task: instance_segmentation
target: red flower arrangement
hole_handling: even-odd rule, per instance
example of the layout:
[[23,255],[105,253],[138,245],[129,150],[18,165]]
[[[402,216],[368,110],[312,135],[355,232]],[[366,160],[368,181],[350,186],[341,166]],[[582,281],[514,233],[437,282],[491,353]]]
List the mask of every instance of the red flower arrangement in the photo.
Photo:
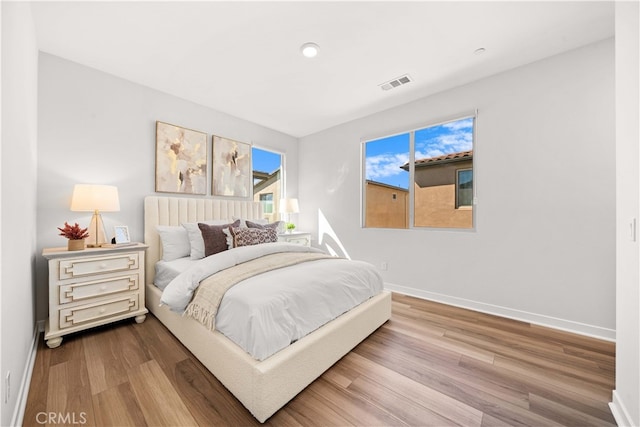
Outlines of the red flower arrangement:
[[87,228],[82,229],[77,222],[72,226],[65,221],[64,228],[57,227],[60,232],[61,230],[60,236],[64,236],[70,240],[81,240],[85,238],[89,237],[89,233],[87,232]]

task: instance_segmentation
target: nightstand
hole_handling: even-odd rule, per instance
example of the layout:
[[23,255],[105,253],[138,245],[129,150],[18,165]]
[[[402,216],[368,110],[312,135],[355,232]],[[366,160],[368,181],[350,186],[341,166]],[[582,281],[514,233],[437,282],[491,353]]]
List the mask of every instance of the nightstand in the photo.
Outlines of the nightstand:
[[278,241],[282,242],[286,242],[298,244],[309,247],[311,246],[311,234],[306,232],[292,232],[290,233],[284,233],[278,235]]
[[43,256],[48,260],[49,278],[49,316],[45,329],[45,339],[50,349],[60,346],[64,335],[132,317],[139,323],[143,322],[148,311],[145,307],[145,252],[148,247],[142,243],[123,247],[89,248],[79,251],[69,251],[65,248],[49,248],[43,250]]

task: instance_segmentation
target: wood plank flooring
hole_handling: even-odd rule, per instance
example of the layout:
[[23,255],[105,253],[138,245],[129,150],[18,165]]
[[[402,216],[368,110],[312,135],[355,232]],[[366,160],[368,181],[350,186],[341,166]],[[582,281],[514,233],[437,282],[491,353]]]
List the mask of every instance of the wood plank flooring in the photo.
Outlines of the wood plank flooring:
[[[611,343],[400,295],[393,294],[393,317],[267,421],[268,426],[351,426],[615,426],[608,406],[614,386],[615,346]],[[37,355],[24,420],[24,426],[59,425],[116,426],[194,426],[257,425],[257,421],[164,327],[155,317],[150,314],[142,325],[127,321],[66,337],[61,347],[51,350],[41,341]]]

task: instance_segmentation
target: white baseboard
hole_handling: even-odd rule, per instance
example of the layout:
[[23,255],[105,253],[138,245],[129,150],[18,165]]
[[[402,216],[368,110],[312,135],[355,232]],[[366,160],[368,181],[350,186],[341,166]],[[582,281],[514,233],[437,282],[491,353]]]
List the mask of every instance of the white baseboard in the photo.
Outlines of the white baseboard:
[[17,400],[15,405],[11,423],[12,426],[19,426],[23,425],[24,416],[26,407],[31,380],[36,358],[39,337],[40,333],[44,331],[44,321],[38,321],[35,326],[32,341],[31,348],[22,378],[17,396]]
[[577,334],[614,342],[615,342],[615,330],[581,323],[568,320],[509,308],[466,299],[402,286],[389,283],[385,283],[385,289],[411,296],[459,307],[534,324]]
[[618,393],[613,389],[613,396],[612,400],[609,404],[610,409],[613,415],[617,425],[620,427],[631,427],[638,424],[634,424],[625,406],[619,397]]

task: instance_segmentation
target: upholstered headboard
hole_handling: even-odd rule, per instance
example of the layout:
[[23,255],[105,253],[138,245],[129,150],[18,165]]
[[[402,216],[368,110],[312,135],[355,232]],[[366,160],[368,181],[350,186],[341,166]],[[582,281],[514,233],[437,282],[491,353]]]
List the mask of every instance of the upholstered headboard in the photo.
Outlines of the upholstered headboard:
[[161,225],[178,226],[185,222],[195,222],[216,219],[232,219],[236,218],[253,219],[259,219],[263,216],[260,202],[181,197],[147,196],[144,203],[144,241],[149,247],[147,251],[146,262],[146,283],[153,283],[155,272],[155,263],[162,258],[161,242],[157,231],[156,226]]

